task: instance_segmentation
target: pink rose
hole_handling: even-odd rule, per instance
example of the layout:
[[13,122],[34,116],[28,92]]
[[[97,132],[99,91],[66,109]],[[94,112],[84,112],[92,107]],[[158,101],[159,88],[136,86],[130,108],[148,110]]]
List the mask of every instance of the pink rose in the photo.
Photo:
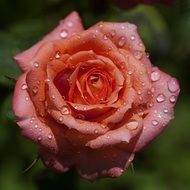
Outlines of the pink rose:
[[23,72],[16,84],[13,100],[13,109],[15,114],[18,118],[18,123],[24,136],[31,140],[39,146],[39,153],[42,160],[46,166],[61,172],[67,171],[71,166],[75,166],[82,177],[92,180],[103,177],[118,177],[126,170],[133,160],[135,153],[141,149],[161,133],[169,122],[173,117],[173,110],[179,91],[178,81],[152,65],[145,51],[145,48],[137,32],[135,25],[126,22],[122,23],[113,23],[101,22],[92,27],[87,30],[83,29],[78,13],[74,12],[67,17],[50,33],[35,45],[29,49],[13,57]]

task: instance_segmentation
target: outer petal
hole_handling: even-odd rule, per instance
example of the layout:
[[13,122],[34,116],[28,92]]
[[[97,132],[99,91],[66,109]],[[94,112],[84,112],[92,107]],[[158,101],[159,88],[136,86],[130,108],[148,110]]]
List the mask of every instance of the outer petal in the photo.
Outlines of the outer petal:
[[68,15],[65,19],[60,21],[59,25],[51,32],[44,37],[43,39],[27,50],[14,56],[14,60],[18,63],[19,67],[24,71],[30,70],[29,69],[30,67],[29,62],[33,57],[39,48],[43,43],[48,42],[55,40],[65,39],[70,37],[74,34],[83,31],[83,27],[81,23],[80,18],[77,12],[72,12],[72,13]]
[[154,91],[154,96],[150,102],[148,104],[149,108],[149,112],[147,116],[144,119],[144,127],[139,139],[138,140],[135,147],[134,151],[138,151],[141,149],[156,137],[164,130],[171,119],[173,119],[173,108],[177,99],[180,89],[179,90],[179,85],[176,79],[170,76],[156,68],[153,68],[153,72],[159,72],[160,76],[160,79],[154,82],[153,83]]
[[77,156],[79,157],[76,166],[81,176],[87,179],[92,181],[98,178],[107,177],[119,177],[123,172],[129,166],[132,161],[134,157],[134,154],[114,148],[109,147],[109,148],[94,150],[88,149],[85,151],[81,151],[79,155]]
[[17,124],[21,127],[23,135],[34,142],[40,145],[50,149],[53,153],[58,151],[57,140],[57,134],[61,132],[62,133],[64,132],[63,129],[64,128],[60,129],[59,128],[55,129],[51,128],[51,125],[46,126],[46,124],[39,120],[40,119],[36,116],[35,109],[27,91],[26,80],[25,82],[26,76],[26,74],[23,74],[18,80],[15,87],[15,90],[13,98],[13,110],[15,114],[18,118],[18,120]]
[[141,39],[138,34],[137,29],[137,27],[133,24],[127,22],[121,23],[116,23],[100,22],[91,28],[92,30],[96,29],[95,30],[99,31],[106,36],[106,38],[110,39],[118,48],[122,48],[123,49],[128,50],[134,55],[136,59],[141,60],[141,64],[142,63],[149,68],[150,68],[151,64],[149,60],[147,59],[145,51],[145,47]]

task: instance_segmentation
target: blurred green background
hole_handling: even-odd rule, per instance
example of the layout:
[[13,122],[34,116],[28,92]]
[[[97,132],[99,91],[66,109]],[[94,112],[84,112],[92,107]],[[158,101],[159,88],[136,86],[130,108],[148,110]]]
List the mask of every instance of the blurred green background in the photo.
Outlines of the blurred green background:
[[[0,155],[0,190],[48,190],[52,189],[59,190],[95,190],[97,189],[106,190],[185,190],[190,188],[190,98],[190,21],[190,0],[177,1],[173,7],[169,7],[162,5],[148,6],[144,5],[140,5],[128,10],[122,10],[116,7],[111,1],[105,0],[34,0],[30,1],[22,0],[0,0]],[[150,55],[152,62],[166,72],[179,79],[181,87],[181,93],[175,109],[175,118],[169,125],[164,134],[145,149],[136,155],[134,163],[134,172],[130,169],[118,179],[103,179],[96,182],[92,183],[80,178],[74,169],[64,174],[60,174],[47,170],[40,161],[28,172],[24,174],[21,173],[37,157],[37,149],[35,145],[21,137],[19,129],[14,123],[15,118],[11,110],[11,100],[14,87],[14,82],[5,76],[16,78],[20,72],[11,58],[14,54],[23,50],[29,47],[37,41],[45,34],[56,26],[59,20],[63,18],[73,10],[77,10],[82,18],[84,26],[87,28],[92,25],[101,20],[110,21],[129,21],[138,25],[138,29]]]

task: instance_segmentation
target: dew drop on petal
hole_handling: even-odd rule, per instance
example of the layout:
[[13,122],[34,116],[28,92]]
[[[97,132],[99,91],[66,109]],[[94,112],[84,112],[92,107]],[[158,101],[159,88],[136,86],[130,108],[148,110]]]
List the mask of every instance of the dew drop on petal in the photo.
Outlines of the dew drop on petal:
[[151,74],[151,80],[154,82],[159,80],[160,78],[160,73],[157,71],[153,71]]
[[162,111],[164,111],[164,113],[168,113],[168,109],[166,108]]
[[72,27],[73,25],[74,24],[70,21],[67,22],[68,27]]
[[139,60],[141,60],[143,56],[143,52],[141,51],[136,51],[134,54],[135,58]]
[[158,125],[158,121],[156,120],[152,120],[152,125],[157,126]]
[[28,101],[29,99],[29,97],[26,97],[25,100]]
[[37,68],[39,67],[39,63],[36,61],[34,62],[33,63],[34,67]]
[[55,58],[58,59],[61,57],[61,54],[58,50],[55,55]]
[[96,134],[98,134],[98,129],[95,129],[94,132]]
[[37,139],[39,141],[43,140],[41,139],[43,138],[39,136]]
[[125,38],[126,37],[120,37],[118,41],[118,45],[119,47],[123,47],[124,46],[126,41]]
[[65,29],[61,31],[60,34],[61,39],[62,38],[66,38],[68,35],[67,29],[66,31]]
[[173,78],[172,78],[168,81],[167,85],[168,83],[168,87],[169,91],[173,93],[177,91],[179,88],[177,80]]
[[70,114],[70,110],[69,110],[68,106],[63,106],[61,109],[61,114],[66,115]]
[[77,114],[75,117],[78,119],[85,120],[85,116],[82,114]]
[[135,120],[131,120],[131,122],[130,120],[128,124],[127,122],[127,129],[132,130],[134,130],[138,128],[138,122]]
[[38,91],[38,87],[37,86],[33,86],[32,91],[35,95]]
[[60,123],[61,122],[63,121],[63,117],[61,115],[59,118]]
[[38,127],[37,123],[35,126],[34,124],[34,128],[37,129]]
[[159,94],[156,99],[158,103],[164,102],[165,100],[165,95],[163,94]]
[[50,133],[48,136],[48,139],[52,140],[50,139],[52,139],[52,135]]
[[129,38],[133,41],[135,40],[135,36],[133,35]]
[[176,101],[176,96],[172,95],[172,97],[171,95],[169,99],[171,103],[175,103]]
[[106,34],[104,35],[103,36],[104,41],[105,40],[109,39],[108,38]]
[[26,84],[23,84],[21,87],[22,90],[24,90],[28,88]]
[[116,34],[115,30],[112,30],[110,34],[111,34],[111,35],[113,38]]

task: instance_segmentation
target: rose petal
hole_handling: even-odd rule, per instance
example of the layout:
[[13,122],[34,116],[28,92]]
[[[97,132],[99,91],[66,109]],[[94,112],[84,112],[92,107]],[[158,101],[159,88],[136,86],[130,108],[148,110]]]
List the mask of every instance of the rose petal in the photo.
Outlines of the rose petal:
[[65,39],[70,37],[74,34],[83,31],[83,27],[81,23],[80,18],[77,12],[73,12],[67,16],[64,20],[61,20],[59,24],[55,29],[45,36],[42,40],[38,42],[33,46],[27,50],[14,56],[14,60],[18,63],[19,67],[24,71],[26,71],[30,69],[30,65],[28,64],[33,57],[36,53],[39,48],[43,43],[48,42],[55,40]]
[[142,129],[142,125],[143,123],[141,118],[137,115],[133,115],[133,116],[127,123],[123,123],[121,126],[116,129],[109,131],[105,134],[98,137],[97,138],[90,141],[85,145],[88,146],[94,149],[96,149],[108,146],[112,146],[123,142],[128,143],[130,143],[131,139],[137,136],[137,135]]
[[[139,139],[138,140],[136,144],[134,151],[138,151],[141,149],[156,137],[162,133],[171,119],[173,119],[173,108],[177,99],[179,92],[180,91],[178,82],[173,78],[165,73],[161,71],[157,68],[153,68],[153,71],[157,71],[160,75],[160,79],[157,81],[153,82],[153,86],[155,91],[154,93],[154,97],[152,99],[149,103],[149,111],[148,115],[144,118],[144,127]],[[172,86],[173,84],[173,91],[171,91],[170,86]]]
[[122,174],[124,170],[126,170],[131,163],[134,157],[134,154],[130,153],[117,149],[113,147],[112,148],[108,147],[110,148],[94,150],[88,149],[85,151],[81,151],[77,162],[76,165],[78,171],[81,176],[89,180],[93,181],[98,178],[107,177],[118,177]]

